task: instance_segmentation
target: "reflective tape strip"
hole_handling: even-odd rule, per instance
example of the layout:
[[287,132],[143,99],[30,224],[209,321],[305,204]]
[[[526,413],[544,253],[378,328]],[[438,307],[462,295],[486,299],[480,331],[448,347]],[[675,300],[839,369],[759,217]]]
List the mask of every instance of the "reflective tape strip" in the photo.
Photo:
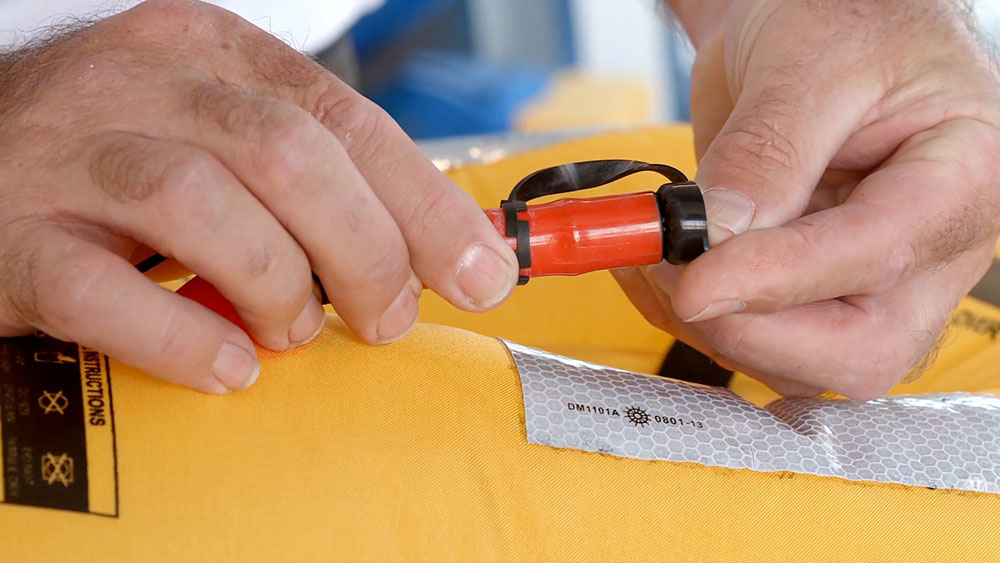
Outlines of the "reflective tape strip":
[[761,409],[728,390],[633,373],[574,360],[504,341],[518,370],[523,390],[528,441],[536,444],[610,454],[623,457],[699,463],[704,465],[765,471],[783,471],[913,486],[1000,493],[1000,397],[962,393],[891,397],[862,403],[832,399],[780,399]]

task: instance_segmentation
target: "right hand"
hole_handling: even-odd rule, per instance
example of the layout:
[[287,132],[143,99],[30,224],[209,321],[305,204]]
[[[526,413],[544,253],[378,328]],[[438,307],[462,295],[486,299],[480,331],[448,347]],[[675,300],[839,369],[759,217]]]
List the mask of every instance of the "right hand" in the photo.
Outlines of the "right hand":
[[633,301],[649,320],[711,356],[722,365],[756,378],[783,394],[811,395],[830,390],[860,401],[882,396],[907,375],[916,376],[930,363],[939,336],[955,306],[982,277],[993,259],[1000,230],[1000,119],[997,75],[972,31],[962,3],[949,0],[806,2],[799,0],[677,0],[676,4],[699,51],[692,77],[694,142],[700,159],[697,180],[704,191],[712,249],[682,269],[666,264],[615,273]]
[[135,270],[129,259],[147,247],[175,259],[216,286],[234,305],[251,336],[268,349],[285,350],[310,340],[322,327],[324,312],[312,292],[311,272],[316,271],[339,314],[367,343],[386,343],[402,337],[415,323],[422,282],[460,308],[478,312],[495,306],[511,292],[517,279],[516,258],[474,202],[438,171],[385,113],[312,61],[251,24],[224,10],[192,1],[152,0],[94,25],[0,58],[0,337],[40,330],[102,351],[164,379],[216,394],[252,385],[259,369],[253,344],[241,329],[192,301],[164,290]]

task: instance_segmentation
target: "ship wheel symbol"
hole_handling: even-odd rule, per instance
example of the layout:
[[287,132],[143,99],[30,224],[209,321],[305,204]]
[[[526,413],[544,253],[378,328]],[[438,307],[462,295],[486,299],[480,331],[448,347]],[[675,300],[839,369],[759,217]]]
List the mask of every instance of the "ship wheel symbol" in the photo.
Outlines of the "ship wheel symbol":
[[648,413],[640,407],[632,406],[625,410],[625,415],[629,422],[630,422],[635,426],[646,426],[650,420]]

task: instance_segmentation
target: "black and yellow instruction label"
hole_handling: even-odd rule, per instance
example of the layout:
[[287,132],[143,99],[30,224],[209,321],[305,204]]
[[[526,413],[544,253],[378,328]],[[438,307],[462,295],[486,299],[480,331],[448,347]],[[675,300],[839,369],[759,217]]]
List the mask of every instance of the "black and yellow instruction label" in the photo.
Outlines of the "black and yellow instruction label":
[[3,503],[77,511],[114,517],[118,515],[117,466],[111,384],[106,356],[96,351],[41,335],[0,340],[0,430],[2,469],[0,476]]

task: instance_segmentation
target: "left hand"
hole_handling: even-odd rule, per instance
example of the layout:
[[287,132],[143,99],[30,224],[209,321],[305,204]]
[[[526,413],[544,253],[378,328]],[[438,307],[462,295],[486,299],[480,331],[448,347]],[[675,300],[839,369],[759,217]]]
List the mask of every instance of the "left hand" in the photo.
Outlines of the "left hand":
[[674,2],[698,49],[692,85],[693,123],[700,164],[697,181],[705,192],[712,249],[682,270],[666,264],[614,273],[633,301],[651,322],[697,347],[727,367],[743,371],[785,394],[810,394],[830,389],[861,401],[883,394],[928,356],[955,305],[983,275],[995,252],[1000,223],[1000,98],[995,74],[956,2],[950,0],[846,1],[833,3],[785,0],[749,0],[690,2]]

